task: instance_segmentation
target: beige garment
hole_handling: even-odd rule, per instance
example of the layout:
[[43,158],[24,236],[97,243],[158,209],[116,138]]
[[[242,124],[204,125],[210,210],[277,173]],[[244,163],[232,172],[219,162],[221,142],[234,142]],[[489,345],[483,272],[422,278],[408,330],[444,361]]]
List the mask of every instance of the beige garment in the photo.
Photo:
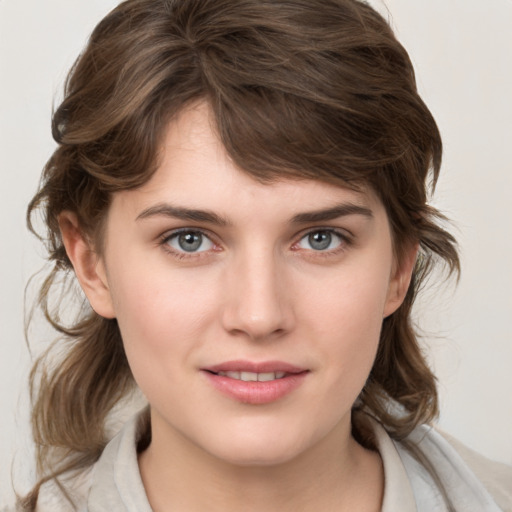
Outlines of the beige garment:
[[450,510],[440,486],[444,488],[447,497],[455,512],[512,512],[512,468],[489,460],[466,447],[461,443],[450,437],[440,433],[432,427],[424,425],[415,429],[407,438],[418,450],[421,455],[435,472],[435,476],[404,447],[404,443],[393,441],[380,424],[374,422],[375,439],[384,464],[385,488],[382,512],[446,512]]
[[[151,512],[138,468],[136,448],[143,423],[141,413],[127,423],[116,437],[108,444],[99,460],[90,471],[66,484],[66,489],[77,505],[75,510],[55,484],[48,484],[42,489],[37,512],[145,512]],[[477,454],[449,436],[442,435],[431,427],[420,426],[407,438],[416,445],[435,470],[443,484],[456,512],[512,512],[512,468],[489,460]],[[373,426],[378,449],[383,461],[385,484],[382,512],[445,512],[449,510],[435,481],[423,465],[414,458],[401,443],[393,441],[381,425],[374,421]]]
[[496,462],[484,457],[466,446],[456,439],[442,431],[442,434],[465,461],[492,496],[504,512],[512,512],[512,469],[510,466]]

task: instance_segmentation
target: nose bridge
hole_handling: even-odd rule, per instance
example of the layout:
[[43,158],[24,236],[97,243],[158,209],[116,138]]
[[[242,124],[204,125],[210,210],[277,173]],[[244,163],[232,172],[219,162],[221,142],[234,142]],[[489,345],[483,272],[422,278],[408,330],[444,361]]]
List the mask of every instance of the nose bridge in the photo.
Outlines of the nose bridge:
[[252,246],[242,250],[234,258],[227,281],[227,300],[224,313],[224,325],[226,329],[232,332],[244,333],[252,339],[262,339],[266,337],[278,335],[290,330],[293,324],[293,309],[286,283],[286,268],[282,258],[271,249],[262,245]]

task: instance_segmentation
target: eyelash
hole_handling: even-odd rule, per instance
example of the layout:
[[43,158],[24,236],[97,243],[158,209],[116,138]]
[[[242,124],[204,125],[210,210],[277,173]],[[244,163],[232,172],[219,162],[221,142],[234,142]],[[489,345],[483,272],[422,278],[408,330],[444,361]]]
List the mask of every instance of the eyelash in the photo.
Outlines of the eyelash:
[[207,256],[211,249],[197,252],[190,252],[177,250],[171,247],[169,243],[172,240],[184,234],[198,234],[210,241],[214,248],[218,246],[213,239],[213,236],[208,232],[202,229],[188,228],[183,228],[172,231],[171,233],[167,232],[160,239],[160,244],[167,253],[178,259],[197,258]]
[[[180,260],[192,258],[199,258],[208,256],[212,249],[209,249],[197,252],[191,251],[190,252],[177,250],[170,246],[169,242],[183,234],[198,234],[209,240],[213,247],[213,252],[218,252],[221,250],[214,240],[214,237],[209,232],[202,229],[190,228],[181,228],[170,233],[168,232],[161,236],[159,243],[167,253]],[[323,233],[336,236],[339,240],[339,245],[333,249],[325,250],[303,249],[318,257],[328,257],[344,251],[353,243],[351,235],[333,228],[321,227],[315,227],[300,234],[298,239],[292,246],[292,251],[299,251],[302,249],[297,247],[305,238],[314,234]]]
[[312,235],[321,233],[330,235],[331,236],[333,235],[339,239],[339,245],[333,249],[323,250],[305,249],[316,257],[327,257],[339,254],[347,249],[352,243],[352,237],[344,231],[328,227],[315,227],[314,229],[310,229],[305,232],[301,233],[300,237],[297,242],[293,243],[292,250],[299,250],[301,249],[296,247],[306,238]]

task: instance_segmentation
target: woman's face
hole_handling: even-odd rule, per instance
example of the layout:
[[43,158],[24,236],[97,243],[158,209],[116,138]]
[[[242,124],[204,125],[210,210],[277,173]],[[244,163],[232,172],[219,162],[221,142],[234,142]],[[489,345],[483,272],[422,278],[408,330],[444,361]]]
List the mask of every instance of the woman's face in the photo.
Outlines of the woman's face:
[[187,110],[169,124],[160,167],[150,181],[137,190],[115,193],[107,220],[104,256],[97,270],[107,290],[103,299],[93,297],[92,304],[100,314],[117,318],[133,375],[152,407],[153,444],[178,442],[235,464],[274,464],[287,461],[334,439],[350,437],[350,411],[373,365],[383,318],[398,308],[407,287],[410,268],[398,270],[394,262],[391,235],[385,209],[373,193],[360,193],[315,181],[285,180],[263,185],[235,167],[211,128],[208,108],[203,103]]

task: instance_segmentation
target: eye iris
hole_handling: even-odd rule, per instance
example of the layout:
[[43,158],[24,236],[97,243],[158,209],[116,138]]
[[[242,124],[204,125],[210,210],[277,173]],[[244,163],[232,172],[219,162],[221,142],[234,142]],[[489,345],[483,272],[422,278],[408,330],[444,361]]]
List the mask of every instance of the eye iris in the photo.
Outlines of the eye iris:
[[326,231],[317,231],[319,232],[312,233],[308,236],[308,240],[311,247],[316,250],[323,250],[327,249],[330,245],[332,241],[332,234]]
[[178,235],[178,243],[181,249],[187,252],[193,252],[200,248],[202,241],[202,235],[199,233],[188,232]]

